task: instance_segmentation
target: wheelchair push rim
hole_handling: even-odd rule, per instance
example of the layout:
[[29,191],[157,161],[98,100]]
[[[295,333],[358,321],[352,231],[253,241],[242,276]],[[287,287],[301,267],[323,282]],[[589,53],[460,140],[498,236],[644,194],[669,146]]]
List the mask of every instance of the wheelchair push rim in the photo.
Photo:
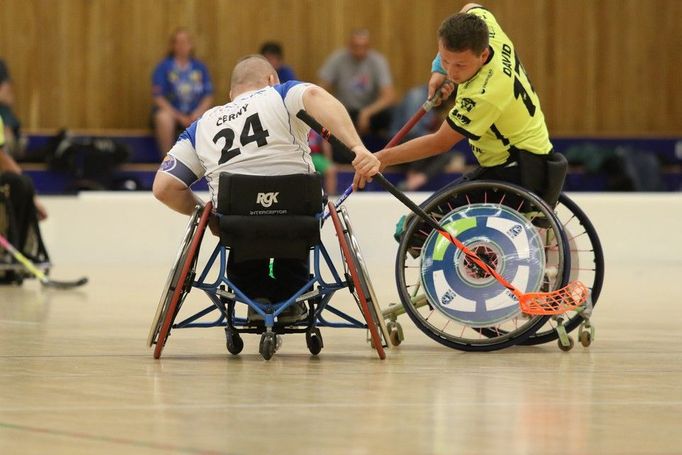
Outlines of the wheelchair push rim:
[[191,269],[195,266],[199,250],[212,208],[212,203],[208,202],[203,209],[197,207],[189,223],[177,258],[169,274],[166,285],[159,303],[155,317],[150,330],[148,341],[150,345],[155,344],[154,355],[155,360],[160,357],[170,332],[172,324],[190,287],[186,282]]
[[186,228],[184,236],[168,274],[165,282],[149,332],[147,342],[148,347],[152,347],[156,340],[171,297],[172,297],[172,292],[178,280],[182,265],[187,253],[201,213],[198,207],[191,216]]
[[380,316],[382,313],[376,293],[372,283],[370,277],[367,267],[361,252],[357,238],[354,233],[346,207],[342,206],[340,210],[342,224],[345,228],[346,234],[346,240],[350,248],[350,251],[353,257],[360,281],[363,287],[363,291],[370,300],[369,305],[375,322],[383,339],[384,347],[388,347],[389,333],[384,318]]
[[337,235],[345,266],[353,282],[353,295],[366,321],[373,347],[381,360],[385,359],[385,353],[384,346],[388,346],[389,336],[379,308],[374,296],[365,291],[371,290],[373,295],[373,290],[361,258],[359,259],[359,251],[355,249],[357,243],[348,225],[341,221],[334,204],[330,201],[328,205],[332,221]]

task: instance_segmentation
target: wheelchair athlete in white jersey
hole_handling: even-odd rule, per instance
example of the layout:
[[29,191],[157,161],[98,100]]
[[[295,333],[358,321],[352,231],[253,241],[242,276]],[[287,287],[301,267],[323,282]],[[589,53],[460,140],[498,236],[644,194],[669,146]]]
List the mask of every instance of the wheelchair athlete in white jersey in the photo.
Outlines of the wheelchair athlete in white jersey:
[[[239,205],[240,186],[230,183],[231,194],[226,196],[219,186],[226,174],[254,176],[288,176],[294,174],[315,174],[307,140],[309,127],[295,116],[298,111],[304,109],[339,136],[356,154],[353,164],[357,171],[370,174],[378,171],[379,161],[364,147],[344,107],[330,94],[316,85],[294,81],[280,84],[275,70],[263,57],[252,55],[239,61],[233,71],[231,80],[230,103],[210,109],[182,133],[157,172],[153,187],[155,197],[172,209],[186,215],[192,215],[196,206],[205,204],[189,187],[203,176],[207,180],[213,208],[218,210],[234,201]],[[264,258],[252,259],[252,251],[240,252],[235,261],[230,254],[226,275],[243,293],[263,302],[281,301],[305,284],[310,274],[307,258]],[[259,214],[247,211],[247,215],[276,215],[278,192],[261,193],[255,200]],[[306,318],[306,306],[301,302],[289,307],[278,316],[278,324],[291,324]],[[208,224],[212,232],[224,241],[225,228],[214,214]],[[249,318],[257,319],[260,315],[250,307]],[[258,249],[257,244],[247,250]]]

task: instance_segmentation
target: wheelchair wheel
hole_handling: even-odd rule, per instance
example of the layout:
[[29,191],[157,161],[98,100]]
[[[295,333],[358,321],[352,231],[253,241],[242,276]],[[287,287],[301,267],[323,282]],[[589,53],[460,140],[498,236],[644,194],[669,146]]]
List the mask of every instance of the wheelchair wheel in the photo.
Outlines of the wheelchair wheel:
[[197,207],[189,222],[175,262],[170,271],[151,326],[147,342],[150,347],[155,344],[154,358],[160,358],[173,322],[179,311],[184,299],[191,289],[193,274],[200,247],[212,208],[212,203],[210,202],[204,206],[203,211]]
[[225,329],[226,339],[226,346],[228,351],[233,355],[238,355],[243,349],[244,343],[239,333],[231,329],[228,324]]
[[323,340],[319,328],[315,327],[314,328],[308,329],[305,334],[306,338],[306,344],[309,350],[312,355],[317,356],[321,351],[324,346]]
[[383,339],[384,347],[388,347],[389,332],[384,319],[382,316],[382,312],[364,260],[360,252],[359,244],[354,234],[348,213],[345,206],[340,207],[340,220],[346,234],[346,240],[350,248],[359,277],[363,292],[368,300],[369,309],[379,330],[379,332]]
[[[590,297],[593,307],[597,302],[602,288],[604,277],[604,257],[602,247],[597,232],[587,216],[573,200],[561,193],[555,212],[568,238],[571,260],[570,281],[578,279],[584,283],[591,291]],[[522,343],[526,345],[533,345],[551,342],[559,338],[555,321],[551,319],[541,329]],[[579,311],[573,311],[564,315],[563,325],[567,333],[578,327],[584,320]],[[579,339],[584,346],[590,346],[589,332],[584,332],[580,335],[588,334]]]
[[[445,346],[466,351],[492,351],[520,343],[535,333],[547,320],[548,316],[530,316],[522,313],[515,298],[492,277],[473,264],[454,246],[417,217],[411,218],[401,239],[396,262],[396,278],[401,301],[411,319],[425,334]],[[550,291],[567,285],[570,269],[567,239],[554,213],[540,198],[520,187],[502,182],[474,181],[443,190],[432,198],[423,208],[446,229],[490,264],[511,283],[523,292]]]
[[388,347],[389,336],[368,274],[363,260],[360,254],[358,244],[353,234],[345,208],[337,210],[343,214],[340,218],[333,203],[329,201],[328,206],[338,239],[344,260],[344,266],[347,272],[351,276],[353,287],[352,293],[366,321],[373,346],[381,360],[385,359],[385,352],[384,347]]
[[266,332],[261,335],[261,339],[259,345],[259,352],[264,360],[269,361],[277,350],[277,335],[272,332]]

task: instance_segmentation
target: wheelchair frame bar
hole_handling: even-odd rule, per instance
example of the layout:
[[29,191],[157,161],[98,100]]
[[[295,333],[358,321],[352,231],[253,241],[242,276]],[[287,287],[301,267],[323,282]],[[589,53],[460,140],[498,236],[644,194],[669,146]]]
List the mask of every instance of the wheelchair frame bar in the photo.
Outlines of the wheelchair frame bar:
[[367,328],[366,324],[361,322],[337,309],[330,305],[327,305],[325,308],[332,313],[337,316],[349,322],[351,325],[343,323],[337,323],[326,321],[322,316],[318,316],[318,320],[323,321],[327,326],[332,327],[355,327],[362,326],[362,328]]
[[195,321],[201,318],[206,315],[211,313],[216,310],[215,304],[206,308],[205,309],[182,321],[173,325],[173,329],[181,328],[196,327],[203,328],[221,326],[221,322],[225,320],[225,316],[221,310],[221,315],[219,319],[212,323],[199,323],[191,324]]
[[[215,262],[217,254],[220,254],[221,258],[221,264],[226,264],[225,252],[220,243],[218,243],[214,249],[206,265],[211,265]],[[193,287],[197,283],[203,283],[211,267],[204,267],[202,273],[198,279],[193,283]],[[218,276],[212,287],[218,287],[220,283],[220,279],[223,275],[224,271],[221,267],[221,272]]]
[[[193,282],[191,286],[204,291],[213,304],[173,325],[173,329],[188,328],[226,327],[231,316],[227,311],[217,291],[225,284],[236,297],[234,301],[246,304],[264,318],[265,327],[273,327],[275,323],[275,318],[305,294],[315,292],[309,298],[320,298],[320,302],[315,310],[313,326],[339,328],[355,328],[366,329],[367,325],[338,309],[327,304],[336,291],[347,288],[349,283],[341,278],[326,248],[321,243],[313,248],[313,267],[315,274],[294,294],[285,301],[275,303],[270,305],[277,307],[273,313],[266,313],[259,304],[247,296],[227,278],[226,272],[227,268],[228,248],[223,247],[219,242],[211,254],[198,279]],[[217,260],[221,264],[216,280],[211,283],[204,282]],[[323,309],[328,309],[331,313],[346,322],[334,322],[326,320],[322,315]],[[323,260],[332,275],[333,281],[328,282],[323,278],[320,265]],[[212,322],[197,322],[202,318],[216,310],[220,312],[220,316]],[[247,327],[248,321],[244,318],[233,317],[231,321],[234,327]],[[318,289],[314,291],[310,291],[317,283]]]

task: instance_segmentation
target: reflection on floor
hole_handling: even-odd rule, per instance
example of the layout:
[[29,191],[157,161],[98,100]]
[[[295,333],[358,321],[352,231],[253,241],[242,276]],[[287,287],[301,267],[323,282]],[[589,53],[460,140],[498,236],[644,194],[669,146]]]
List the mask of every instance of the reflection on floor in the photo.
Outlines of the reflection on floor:
[[[679,422],[682,409],[682,344],[679,291],[669,284],[679,280],[682,263],[657,268],[610,265],[603,295],[595,311],[596,340],[588,350],[578,346],[566,354],[552,344],[479,354],[450,350],[423,336],[405,315],[401,318],[407,339],[382,362],[367,345],[363,330],[324,330],[325,347],[319,357],[310,357],[302,335],[290,335],[269,363],[259,358],[257,336],[245,337],[246,347],[241,355],[233,358],[226,351],[221,329],[174,330],[159,362],[144,344],[166,271],[162,269],[90,267],[88,287],[72,291],[44,290],[33,279],[20,287],[0,287],[0,453],[213,453],[236,454],[265,453],[297,454],[610,453],[674,453],[682,450]],[[373,280],[384,305],[394,297],[391,269]],[[55,269],[55,276],[80,276],[84,270]],[[338,293],[342,308],[351,308],[350,294]],[[193,292],[187,305],[203,303],[201,296]]]

